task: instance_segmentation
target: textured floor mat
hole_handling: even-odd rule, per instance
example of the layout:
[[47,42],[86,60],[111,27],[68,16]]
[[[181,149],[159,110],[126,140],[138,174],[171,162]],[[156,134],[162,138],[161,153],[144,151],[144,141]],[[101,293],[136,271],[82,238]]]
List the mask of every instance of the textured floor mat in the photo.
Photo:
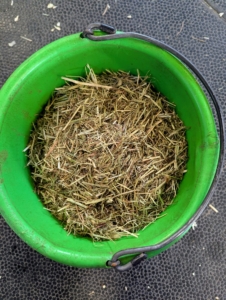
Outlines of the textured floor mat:
[[[216,213],[209,206],[198,221],[195,230],[191,230],[175,245],[163,253],[149,260],[143,262],[135,268],[124,273],[119,273],[109,269],[79,269],[61,265],[42,256],[33,250],[18,238],[0,216],[0,299],[7,300],[50,299],[92,299],[107,300],[134,299],[138,300],[157,299],[209,300],[226,299],[226,216],[226,174],[224,170],[211,203],[220,212]],[[90,22],[99,21],[116,26],[118,30],[129,31],[134,31],[149,35],[172,46],[190,59],[203,74],[211,85],[226,114],[226,50],[226,22],[212,9],[204,1],[169,0],[146,0],[140,1],[112,0],[108,1],[94,0],[85,1],[81,0],[58,0],[52,1],[56,8],[46,8],[50,1],[29,0],[31,1],[1,0],[0,11],[0,88],[12,72],[28,57],[43,46],[63,36],[83,30]],[[111,6],[103,16],[107,4]],[[59,26],[61,30],[54,28]]]

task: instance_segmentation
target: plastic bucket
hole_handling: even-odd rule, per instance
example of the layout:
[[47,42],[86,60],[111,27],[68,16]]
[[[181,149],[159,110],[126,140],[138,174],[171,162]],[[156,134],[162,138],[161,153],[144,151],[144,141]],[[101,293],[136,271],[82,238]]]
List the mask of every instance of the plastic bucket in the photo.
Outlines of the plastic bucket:
[[[194,77],[178,59],[164,50],[147,42],[130,38],[108,41],[96,42],[81,38],[79,33],[56,41],[46,46],[27,59],[10,77],[0,91],[0,210],[2,215],[14,231],[29,245],[42,254],[60,263],[78,267],[106,267],[106,261],[110,260],[113,254],[123,249],[153,245],[158,244],[178,232],[194,215],[202,204],[214,179],[219,158],[219,140],[213,115],[205,95]],[[65,83],[60,77],[74,75],[84,76],[87,63],[91,66],[97,74],[107,69],[114,71],[120,70],[129,71],[135,74],[139,70],[141,75],[151,74],[152,80],[156,88],[167,97],[170,101],[175,103],[177,112],[184,123],[189,128],[187,135],[189,160],[187,166],[187,172],[182,181],[177,195],[172,205],[165,211],[166,215],[147,227],[139,233],[139,237],[124,237],[116,241],[110,241],[93,243],[89,238],[77,237],[68,234],[43,206],[34,190],[29,170],[26,166],[27,160],[23,150],[27,145],[32,124],[56,87],[61,87]],[[155,251],[150,252],[147,256],[153,256],[170,246],[170,244]],[[129,257],[124,257],[124,262],[128,261]]]

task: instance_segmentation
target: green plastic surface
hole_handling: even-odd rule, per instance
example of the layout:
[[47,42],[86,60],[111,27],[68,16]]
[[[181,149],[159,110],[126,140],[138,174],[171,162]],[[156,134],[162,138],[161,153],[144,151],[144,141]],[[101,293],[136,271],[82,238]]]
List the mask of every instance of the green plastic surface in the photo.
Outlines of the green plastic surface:
[[[184,65],[177,59],[165,51],[146,42],[130,38],[109,41],[95,42],[81,38],[79,33],[61,39],[46,46],[34,54],[20,66],[10,77],[0,91],[0,212],[12,229],[29,245],[44,255],[59,262],[73,266],[82,267],[105,267],[106,261],[110,259],[115,252],[124,249],[152,245],[161,242],[179,230],[194,214],[202,203],[209,189],[214,177],[219,157],[219,141],[214,120],[207,100],[198,83]],[[32,124],[55,88],[64,85],[61,76],[77,75],[81,76],[85,75],[85,67],[88,63],[97,74],[107,69],[114,71],[120,70],[129,71],[134,74],[139,70],[141,75],[150,74],[155,87],[171,101],[175,103],[177,112],[186,126],[190,128],[187,133],[189,159],[185,175],[173,204],[165,210],[166,215],[141,231],[138,238],[130,237],[124,237],[119,240],[94,243],[88,238],[76,237],[68,234],[43,206],[38,197],[33,190],[33,184],[26,164],[27,160],[23,149],[26,148]],[[153,251],[149,256],[155,255],[160,251]]]

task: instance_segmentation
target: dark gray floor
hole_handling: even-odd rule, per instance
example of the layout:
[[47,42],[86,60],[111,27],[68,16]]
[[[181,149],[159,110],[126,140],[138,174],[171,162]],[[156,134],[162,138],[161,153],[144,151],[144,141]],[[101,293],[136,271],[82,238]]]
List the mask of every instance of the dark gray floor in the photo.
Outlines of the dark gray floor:
[[218,8],[220,12],[224,12],[226,15],[226,0],[210,0],[210,5],[212,1],[213,6],[214,5]]
[[[226,175],[224,171],[211,202],[218,209],[219,214],[208,208],[197,222],[198,226],[195,230],[191,230],[182,240],[165,252],[124,273],[118,273],[110,269],[78,269],[58,264],[42,256],[34,251],[17,237],[0,216],[0,300],[57,299],[104,299],[154,299],[176,299],[195,300],[202,299],[209,300],[226,299],[226,187],[225,183]],[[0,5],[0,88],[7,78],[26,58],[44,45],[60,37],[83,30],[86,25],[95,21],[102,21],[114,25],[119,29],[125,31],[135,31],[152,36],[174,47],[190,59],[200,70],[212,86],[226,114],[226,22],[212,9],[203,1],[171,0],[129,0],[51,0],[57,7],[56,9],[46,9],[47,4],[51,1],[40,1],[36,0],[24,1],[9,0],[1,0]],[[101,16],[108,2],[111,8],[105,16]],[[59,21],[61,30],[50,31]],[[21,35],[30,38],[32,42],[22,39]],[[7,45],[13,41],[17,42],[12,48]],[[13,21],[19,14],[19,21]],[[46,12],[49,16],[41,14]],[[131,19],[126,17],[132,15]]]

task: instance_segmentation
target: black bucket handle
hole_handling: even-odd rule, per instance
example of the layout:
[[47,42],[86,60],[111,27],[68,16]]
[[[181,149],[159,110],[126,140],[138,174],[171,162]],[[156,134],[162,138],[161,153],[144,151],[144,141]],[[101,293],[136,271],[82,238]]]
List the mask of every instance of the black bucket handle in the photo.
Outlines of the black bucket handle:
[[[163,49],[172,54],[184,63],[190,69],[191,69],[204,86],[208,93],[212,101],[215,108],[218,120],[219,125],[220,147],[220,153],[217,167],[214,179],[208,192],[203,202],[199,208],[190,220],[179,230],[174,234],[162,242],[158,244],[143,247],[131,248],[122,250],[115,253],[110,260],[106,262],[106,265],[114,268],[119,271],[125,271],[138,264],[142,261],[147,258],[146,252],[150,252],[164,247],[171,243],[185,232],[199,217],[203,212],[207,206],[216,186],[219,179],[220,175],[223,165],[225,149],[225,132],[223,116],[221,108],[210,86],[200,72],[190,61],[177,51],[169,46],[155,39],[142,34],[135,33],[133,32],[117,33],[115,28],[106,24],[98,23],[93,23],[88,25],[81,35],[82,38],[87,38],[93,41],[104,41],[116,39],[127,38],[133,38],[143,40],[155,45]],[[119,257],[127,255],[132,255],[135,254],[139,254],[129,262],[122,266]],[[105,33],[105,35],[98,36],[93,33],[96,29]]]

